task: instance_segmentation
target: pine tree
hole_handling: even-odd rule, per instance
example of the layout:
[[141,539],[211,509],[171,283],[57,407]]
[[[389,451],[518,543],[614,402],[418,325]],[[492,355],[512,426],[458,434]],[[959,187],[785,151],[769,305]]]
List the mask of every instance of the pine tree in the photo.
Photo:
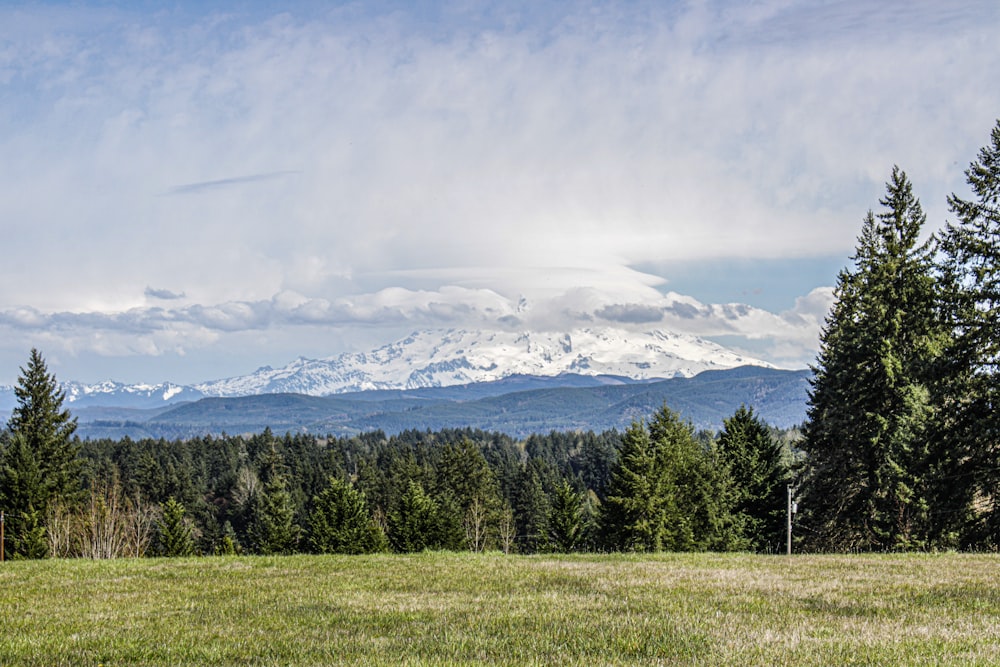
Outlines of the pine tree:
[[291,495],[288,490],[286,477],[281,456],[277,452],[272,439],[269,451],[264,457],[262,468],[263,486],[251,499],[249,510],[248,536],[255,552],[263,555],[284,554],[293,553],[297,544],[300,531],[295,522],[295,509]]
[[925,217],[905,174],[895,167],[878,215],[869,212],[863,222],[852,270],[841,270],[836,289],[836,301],[821,337],[821,348],[810,391],[807,423],[800,447],[807,455],[800,507],[810,547],[834,550],[878,550],[915,548],[926,544],[929,512],[927,483],[928,441],[926,431],[932,419],[931,371],[947,336],[936,318],[937,291],[932,268],[933,239],[919,240]]
[[465,522],[468,510],[463,510],[456,497],[448,492],[432,496],[437,508],[436,517],[436,529],[433,533],[431,543],[427,548],[455,551],[460,551],[470,547],[468,542]]
[[779,552],[785,538],[787,493],[786,488],[791,478],[780,444],[772,437],[768,428],[751,409],[741,406],[733,416],[724,420],[723,429],[718,438],[718,448],[721,459],[729,473],[734,493],[733,512],[742,537],[748,541],[749,548],[759,552]]
[[732,548],[735,538],[730,511],[732,493],[727,478],[720,470],[712,443],[704,445],[697,440],[690,424],[682,421],[678,415],[665,406],[654,415],[649,424],[635,423],[625,432],[618,462],[613,470],[599,518],[602,545],[608,549],[630,551],[682,551]]
[[556,551],[567,553],[579,550],[583,544],[586,537],[586,526],[584,512],[583,497],[564,479],[557,487],[553,498],[549,523],[551,544]]
[[185,518],[185,508],[171,496],[164,504],[162,510],[162,516],[158,526],[156,550],[158,555],[168,557],[186,557],[194,554],[194,542],[192,529]]
[[38,511],[32,507],[19,513],[17,523],[11,522],[17,529],[11,532],[12,537],[10,553],[16,558],[36,559],[45,558],[49,553],[49,545],[46,528]]
[[529,554],[546,550],[548,545],[549,519],[551,508],[548,496],[545,492],[536,467],[530,460],[524,467],[519,476],[513,506],[516,529],[516,543],[520,552]]
[[440,547],[438,504],[430,497],[419,483],[411,481],[408,485],[407,490],[401,497],[397,509],[388,515],[389,538],[395,550],[404,553],[416,552]]
[[437,487],[438,494],[450,493],[465,511],[476,499],[492,508],[499,506],[499,488],[496,477],[479,448],[468,438],[463,438],[458,444],[449,444],[442,448],[440,458],[436,467]]
[[226,520],[223,524],[220,538],[215,547],[215,555],[222,556],[228,556],[240,554],[242,549],[235,531],[230,521]]
[[501,506],[498,482],[481,451],[468,437],[455,444],[448,444],[442,449],[436,469],[436,498],[440,507],[439,518],[447,532],[447,538],[443,540],[443,547],[460,549],[466,546],[480,551],[486,546],[485,542],[492,532],[486,527],[495,523]]
[[309,516],[308,547],[314,553],[362,554],[386,551],[388,544],[382,528],[371,519],[364,494],[356,490],[347,482],[335,477],[331,477],[326,488],[313,499],[313,507]]
[[720,461],[713,440],[697,437],[690,423],[681,420],[678,414],[665,407],[654,414],[649,426],[651,438],[660,445],[657,452],[666,482],[663,487],[669,495],[665,549],[673,551],[730,550],[744,546],[738,542],[731,511],[733,496],[729,477]]
[[[38,351],[32,348],[27,366],[22,368],[15,391],[17,402],[8,423],[10,435],[4,448],[0,473],[0,503],[11,520],[8,536],[8,550],[12,555],[35,556],[43,552],[38,546],[38,534],[44,535],[44,520],[52,503],[59,500],[72,500],[80,496],[80,478],[79,443],[72,438],[77,422],[62,406],[66,397]],[[20,535],[18,531],[23,528],[33,534]]]
[[590,433],[585,437],[581,445],[578,466],[578,472],[586,487],[594,492],[599,499],[603,499],[610,474],[618,455],[617,445],[620,444],[620,435],[616,432],[606,432],[599,435]]
[[0,468],[0,501],[7,514],[13,517],[11,521],[13,527],[20,518],[20,514],[33,511],[46,505],[46,499],[44,481],[36,453],[30,446],[28,437],[22,431],[9,435],[8,442],[4,449],[2,464]]
[[666,514],[664,506],[668,499],[662,488],[664,481],[658,466],[656,447],[643,423],[634,423],[624,434],[617,464],[612,471],[607,493],[600,515],[601,539],[604,547],[612,550],[633,551],[658,551],[662,549],[666,540]]
[[1000,544],[1000,449],[998,406],[1000,402],[1000,123],[999,119],[991,133],[990,140],[965,172],[973,197],[968,200],[952,193],[948,203],[958,222],[947,224],[942,236],[942,281],[945,286],[944,317],[956,334],[953,343],[948,347],[939,400],[941,406],[937,434],[944,446],[934,462],[941,480],[934,491],[941,533],[960,535],[961,545],[996,549]]

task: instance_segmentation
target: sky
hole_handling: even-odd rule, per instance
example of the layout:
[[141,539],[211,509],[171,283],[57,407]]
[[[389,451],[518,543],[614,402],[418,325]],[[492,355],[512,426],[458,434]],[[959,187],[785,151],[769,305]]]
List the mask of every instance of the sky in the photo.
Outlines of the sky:
[[948,221],[947,194],[968,192],[963,175],[1000,115],[1000,2],[984,0],[598,2],[4,2],[0,14],[0,384],[13,384],[34,346],[60,380],[188,383],[247,374],[260,366],[376,348],[415,330],[449,328],[552,330],[610,326],[640,330],[662,329],[699,335],[787,368],[801,368],[813,362],[838,271],[849,264],[865,212],[876,209],[894,164],[906,171],[928,216],[928,235]]

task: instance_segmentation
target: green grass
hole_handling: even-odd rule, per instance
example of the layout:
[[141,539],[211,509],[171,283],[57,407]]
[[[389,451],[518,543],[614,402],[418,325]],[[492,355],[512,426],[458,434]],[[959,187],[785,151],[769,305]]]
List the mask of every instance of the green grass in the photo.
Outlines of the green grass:
[[103,561],[56,560],[0,563],[0,665],[181,665],[478,664],[529,665],[724,664],[809,665],[852,664],[1000,664],[1000,559],[993,555],[763,556],[710,554],[517,557],[494,554],[423,554],[408,556],[194,558]]

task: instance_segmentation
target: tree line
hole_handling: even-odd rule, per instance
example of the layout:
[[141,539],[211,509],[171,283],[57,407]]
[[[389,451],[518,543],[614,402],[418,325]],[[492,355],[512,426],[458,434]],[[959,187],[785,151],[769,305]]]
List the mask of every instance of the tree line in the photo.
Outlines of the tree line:
[[81,440],[73,435],[75,421],[62,406],[64,396],[38,350],[33,350],[17,384],[18,402],[3,438],[0,466],[0,504],[7,516],[5,551],[11,557],[108,557],[153,555],[411,552],[426,550],[499,550],[509,553],[567,552],[597,550],[726,549],[778,550],[783,541],[783,489],[789,478],[790,451],[780,432],[768,427],[747,407],[736,411],[718,436],[696,431],[665,406],[646,422],[638,422],[625,432],[538,434],[522,440],[476,430],[407,431],[391,436],[378,431],[341,439],[302,434],[205,437],[185,440]]

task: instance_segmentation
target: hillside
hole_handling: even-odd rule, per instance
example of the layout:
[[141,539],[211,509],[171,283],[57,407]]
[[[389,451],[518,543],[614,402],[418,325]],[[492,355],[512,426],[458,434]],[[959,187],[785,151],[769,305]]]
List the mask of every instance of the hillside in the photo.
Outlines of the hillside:
[[496,382],[447,387],[350,393],[324,397],[287,393],[224,398],[212,397],[155,410],[86,408],[77,412],[81,437],[189,437],[207,434],[260,432],[267,426],[274,431],[342,435],[378,430],[391,434],[411,429],[428,430],[469,427],[501,432],[517,437],[554,430],[622,430],[635,420],[645,418],[665,403],[699,428],[715,429],[742,404],[752,406],[767,423],[784,428],[803,422],[810,371],[789,371],[748,366],[728,370],[706,371],[693,377],[641,382],[623,379],[572,375],[555,378],[516,377]]

